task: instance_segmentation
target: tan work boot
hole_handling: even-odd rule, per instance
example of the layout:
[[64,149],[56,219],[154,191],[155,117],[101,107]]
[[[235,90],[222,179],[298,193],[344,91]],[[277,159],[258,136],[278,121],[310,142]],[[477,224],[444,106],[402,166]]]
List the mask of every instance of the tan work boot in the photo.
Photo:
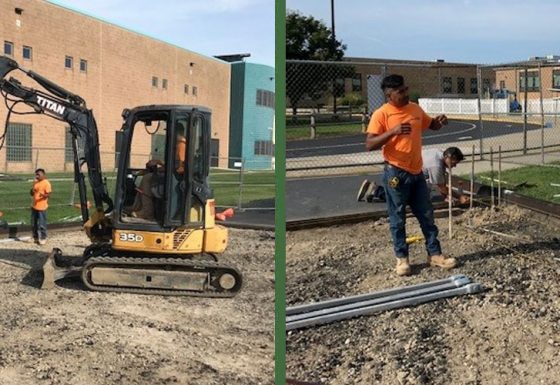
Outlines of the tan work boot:
[[455,267],[457,263],[455,259],[451,257],[447,257],[443,255],[435,255],[433,256],[428,256],[427,263],[431,266],[444,268],[442,269],[450,269]]
[[411,268],[409,263],[408,258],[397,258],[396,272],[398,276],[403,276],[410,275],[411,271]]

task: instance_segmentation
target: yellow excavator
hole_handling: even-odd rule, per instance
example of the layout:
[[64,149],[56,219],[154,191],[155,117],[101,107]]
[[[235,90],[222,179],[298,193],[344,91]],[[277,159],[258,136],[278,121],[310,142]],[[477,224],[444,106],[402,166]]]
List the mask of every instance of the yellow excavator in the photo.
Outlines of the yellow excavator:
[[[92,112],[81,97],[70,92],[35,72],[21,67],[12,58],[1,56],[0,61],[0,91],[5,101],[7,114],[4,132],[0,137],[0,150],[3,146],[11,114],[28,113],[42,114],[67,123],[71,132],[75,182],[78,186],[83,227],[91,242],[81,256],[65,257],[58,248],[54,248],[45,262],[43,288],[53,287],[56,280],[71,276],[79,276],[87,288],[93,290],[165,295],[181,295],[215,297],[231,297],[239,291],[242,285],[242,276],[236,268],[219,263],[216,255],[225,252],[228,238],[227,229],[215,223],[215,202],[208,182],[210,159],[211,111],[205,107],[178,105],[151,105],[122,110],[123,126],[117,135],[116,152],[118,165],[114,199],[109,196],[105,179],[102,174],[97,126]],[[14,77],[7,78],[7,74],[15,70],[21,71],[40,85],[45,91],[27,87]],[[90,211],[84,172],[86,168],[94,204]],[[151,149],[151,158],[147,164],[144,154]],[[136,212],[138,202],[144,202],[145,207]],[[32,108],[22,112],[20,103]],[[149,183],[141,183],[142,178],[149,178]]]

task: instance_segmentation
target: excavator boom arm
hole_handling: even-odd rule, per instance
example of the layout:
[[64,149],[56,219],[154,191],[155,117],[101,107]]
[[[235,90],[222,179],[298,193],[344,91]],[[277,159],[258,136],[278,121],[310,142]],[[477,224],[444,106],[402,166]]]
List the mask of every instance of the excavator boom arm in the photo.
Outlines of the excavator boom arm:
[[[113,208],[113,202],[108,194],[105,181],[102,175],[99,148],[99,142],[97,126],[92,111],[85,108],[85,101],[80,97],[68,91],[33,71],[29,71],[22,68],[13,60],[4,56],[0,58],[0,89],[6,101],[9,110],[5,128],[7,129],[10,114],[17,103],[23,103],[33,108],[33,113],[44,114],[55,119],[68,123],[73,140],[74,168],[75,182],[78,183],[82,218],[84,223],[88,221],[89,217],[86,188],[81,167],[84,163],[87,165],[89,181],[92,189],[93,198],[97,210],[101,212],[110,212]],[[38,90],[22,85],[20,81],[12,77],[6,79],[7,74],[14,70],[20,70],[40,84],[47,92]],[[83,148],[83,158],[79,154],[79,148]],[[10,107],[7,102],[13,102]]]

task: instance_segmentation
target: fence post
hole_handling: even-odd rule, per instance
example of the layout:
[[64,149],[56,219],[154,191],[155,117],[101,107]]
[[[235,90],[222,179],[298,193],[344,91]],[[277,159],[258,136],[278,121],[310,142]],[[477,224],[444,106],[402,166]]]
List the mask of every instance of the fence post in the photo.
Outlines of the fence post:
[[35,162],[35,166],[33,170],[32,171],[36,170],[38,168],[39,152],[40,152],[38,148],[36,151]]
[[314,114],[313,113],[310,117],[310,139],[315,139],[316,135],[316,123]]
[[71,193],[69,205],[72,206],[73,206],[75,198],[76,187],[76,183],[73,183],[72,191]]
[[545,162],[544,147],[544,132],[545,124],[544,111],[542,83],[542,69],[540,63],[539,64],[539,78],[541,82],[539,89],[540,91],[540,98],[541,120],[541,163],[543,166]]
[[528,70],[526,67],[524,70],[524,85],[523,83],[524,91],[524,105],[523,110],[524,114],[523,131],[523,138],[524,142],[523,147],[523,154],[526,155],[527,151],[527,118],[528,110],[527,112],[528,102]]
[[241,164],[239,178],[239,195],[238,206],[238,210],[242,211],[242,203],[243,185],[244,167],[245,165],[244,158],[241,158]]
[[483,157],[483,124],[481,107],[482,103],[481,104],[482,86],[482,78],[481,69],[478,65],[477,68],[477,84],[478,96],[477,101],[478,101],[477,105],[478,109],[479,125],[479,138],[480,158],[482,161]]

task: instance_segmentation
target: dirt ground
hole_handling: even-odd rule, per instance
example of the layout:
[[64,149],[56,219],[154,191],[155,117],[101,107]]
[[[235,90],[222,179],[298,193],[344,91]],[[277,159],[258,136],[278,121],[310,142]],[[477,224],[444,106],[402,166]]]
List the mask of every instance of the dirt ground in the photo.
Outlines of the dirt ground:
[[[560,384],[560,234],[558,222],[547,220],[528,211],[511,206],[495,211],[478,208],[453,219],[454,239],[448,240],[448,218],[437,219],[443,251],[457,258],[459,266],[449,272],[426,266],[424,242],[411,245],[411,262],[415,264],[412,276],[400,278],[394,272],[395,262],[387,220],[291,232],[287,234],[287,280],[286,297],[289,305],[311,302],[445,278],[455,274],[463,274],[488,288],[484,293],[458,297],[302,330],[287,332],[287,377],[333,385],[364,384],[452,384],[457,385]],[[407,222],[408,235],[421,234],[415,219],[409,218]]]
[[236,297],[228,299],[169,297],[91,292],[85,290],[80,281],[64,282],[52,290],[38,290],[42,279],[41,266],[47,254],[53,246],[61,248],[65,255],[79,255],[89,240],[82,232],[61,232],[51,235],[47,247],[20,242],[0,243],[0,384],[21,385],[52,384],[105,385],[126,384],[221,385],[226,384],[249,385],[274,383],[274,234],[270,232],[231,229],[229,247],[219,261],[236,266],[243,274],[244,286]]

